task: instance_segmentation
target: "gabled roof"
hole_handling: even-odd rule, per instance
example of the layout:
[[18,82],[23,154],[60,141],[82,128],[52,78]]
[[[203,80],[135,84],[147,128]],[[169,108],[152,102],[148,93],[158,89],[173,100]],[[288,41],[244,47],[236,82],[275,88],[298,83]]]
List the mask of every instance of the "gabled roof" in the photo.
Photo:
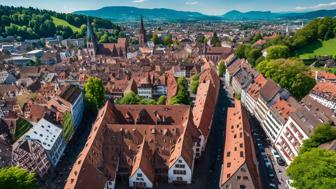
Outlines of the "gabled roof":
[[260,93],[260,97],[267,102],[271,101],[280,91],[281,89],[281,87],[276,84],[273,80],[269,79],[267,79],[267,81],[265,85],[261,88]]
[[235,100],[235,106],[228,108],[227,115],[226,132],[224,152],[222,171],[221,175],[220,184],[223,185],[232,177],[234,177],[234,175],[243,165],[247,166],[248,170],[247,170],[252,178],[252,181],[254,185],[254,188],[260,188],[259,178],[258,173],[258,169],[255,164],[256,159],[254,150],[251,130],[246,111],[241,105],[241,101]]
[[147,143],[146,140],[143,140],[143,141],[138,147],[137,153],[135,157],[132,169],[130,176],[131,177],[136,173],[138,169],[142,169],[141,170],[152,183],[154,183],[155,176],[155,172],[152,163],[152,156],[153,156]]

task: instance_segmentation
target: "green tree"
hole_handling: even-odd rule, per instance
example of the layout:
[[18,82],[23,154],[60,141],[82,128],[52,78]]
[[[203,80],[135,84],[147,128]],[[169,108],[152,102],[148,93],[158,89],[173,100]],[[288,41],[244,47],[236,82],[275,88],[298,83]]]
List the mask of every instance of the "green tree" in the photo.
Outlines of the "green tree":
[[254,43],[263,38],[261,34],[259,33],[255,35],[252,40],[252,43]]
[[239,58],[247,58],[247,54],[249,53],[252,48],[250,45],[244,45],[246,44],[238,46],[237,50],[235,51],[235,55]]
[[330,125],[332,124],[328,123],[325,123],[327,124],[323,124],[315,128],[313,134],[309,139],[305,140],[304,141],[302,146],[300,149],[300,153],[303,153],[308,151],[313,148],[317,148],[319,145],[333,140],[336,139],[336,128]]
[[153,33],[152,36],[151,41],[155,44],[160,44],[161,42],[160,43],[160,39],[157,34],[158,33]]
[[173,35],[169,34],[165,36],[164,35],[163,44],[166,46],[168,46],[172,44],[173,43],[172,36]]
[[181,77],[179,78],[178,79],[178,91],[177,95],[172,98],[171,103],[171,104],[176,105],[181,104],[190,105],[191,103],[191,101],[189,97],[188,87],[188,83],[186,79],[187,78]]
[[84,86],[85,97],[85,101],[88,108],[93,111],[97,111],[99,109],[104,105],[105,99],[105,93],[104,86],[102,80],[96,77],[90,77],[86,82]]
[[218,36],[216,32],[215,31],[211,40],[211,45],[215,46],[216,47],[221,47],[221,41]]
[[305,66],[301,60],[295,59],[279,59],[275,60],[266,60],[262,62],[257,65],[257,70],[268,78],[270,78],[277,83],[283,88],[285,88],[291,92],[291,94],[299,100],[309,93],[311,89],[316,85],[315,80],[309,74],[309,69]]
[[74,133],[74,129],[73,124],[72,116],[70,112],[66,111],[64,114],[63,119],[63,135],[66,142],[69,142],[71,138]]
[[162,97],[161,95],[157,101],[157,105],[165,105],[167,100],[167,97],[163,95]]
[[144,105],[157,105],[157,103],[154,99],[150,99],[142,98],[139,103],[139,104]]
[[247,59],[249,63],[253,66],[256,66],[257,62],[257,61],[262,55],[262,54],[261,50],[257,49],[253,49],[249,51],[247,55]]
[[221,78],[224,74],[226,69],[226,65],[224,60],[220,60],[222,61],[219,61],[218,65],[218,69],[219,75]]
[[293,180],[293,186],[297,189],[327,189],[336,188],[336,151],[329,151],[317,148],[315,148],[303,154],[299,154],[290,165],[287,171],[288,176]]
[[38,181],[35,174],[34,173],[30,173],[26,170],[18,167],[11,167],[7,168],[1,168],[0,171],[0,189],[37,189],[38,187]]
[[199,79],[200,75],[198,74],[196,74],[191,77],[190,89],[193,94],[197,94],[197,90],[199,85]]
[[129,92],[122,97],[124,98],[121,98],[121,99],[117,101],[117,104],[129,105],[133,105],[138,104],[140,103],[141,99],[137,94],[132,91]]
[[290,53],[289,52],[289,48],[287,46],[283,45],[275,45],[277,46],[272,46],[267,49],[267,54],[266,59],[270,60],[284,58],[288,58]]

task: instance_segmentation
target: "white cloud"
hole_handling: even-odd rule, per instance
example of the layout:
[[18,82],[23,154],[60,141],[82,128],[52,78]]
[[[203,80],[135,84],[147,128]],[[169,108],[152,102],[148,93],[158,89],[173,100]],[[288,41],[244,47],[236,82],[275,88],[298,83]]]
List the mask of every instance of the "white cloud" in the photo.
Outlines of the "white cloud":
[[199,3],[196,1],[188,1],[184,4],[189,5],[197,5]]
[[313,10],[328,9],[335,9],[336,7],[336,2],[330,2],[332,3],[319,4],[312,6],[302,6],[301,8],[301,6],[294,8],[297,10]]
[[142,3],[146,1],[147,0],[134,0],[131,2],[136,3]]

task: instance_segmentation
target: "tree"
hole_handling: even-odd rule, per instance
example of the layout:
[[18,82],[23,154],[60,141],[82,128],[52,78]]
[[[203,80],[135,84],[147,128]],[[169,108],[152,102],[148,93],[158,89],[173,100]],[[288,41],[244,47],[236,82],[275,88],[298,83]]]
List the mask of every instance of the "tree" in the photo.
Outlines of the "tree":
[[329,151],[317,148],[315,148],[303,154],[299,154],[290,165],[287,171],[288,176],[293,180],[293,186],[297,189],[327,189],[336,188],[336,151]]
[[266,59],[270,60],[284,58],[288,58],[290,53],[289,52],[289,48],[287,46],[283,45],[274,45],[276,46],[272,46],[267,49],[267,54]]
[[74,129],[73,124],[72,116],[70,112],[66,111],[63,116],[63,135],[66,142],[69,142],[71,138],[74,133]]
[[139,104],[141,100],[139,96],[135,93],[132,91],[129,92],[123,96],[120,100],[117,101],[117,104],[132,105]]
[[247,59],[249,63],[253,66],[256,66],[257,61],[261,56],[262,58],[262,52],[258,49],[253,49],[249,51],[247,55]]
[[193,94],[197,94],[197,90],[199,85],[199,79],[200,75],[198,74],[196,74],[192,76],[191,79],[190,87],[191,91]]
[[224,60],[221,60],[220,62],[219,60],[218,67],[219,76],[222,77],[225,72],[226,68],[226,64],[225,64]]
[[1,168],[0,171],[0,189],[37,189],[38,187],[38,181],[35,174],[34,173],[30,173],[26,170],[18,167],[11,167],[7,168]]
[[182,77],[178,78],[178,91],[177,95],[172,98],[171,103],[174,105],[182,104],[189,105],[191,104],[191,101],[189,97],[188,86],[188,84],[186,78]]
[[104,105],[105,99],[105,93],[104,86],[102,80],[96,77],[90,77],[86,82],[84,86],[85,97],[85,101],[88,108],[93,111],[97,111],[99,109]]
[[215,46],[216,47],[221,47],[221,41],[218,36],[216,32],[214,32],[214,34],[211,40],[211,45]]
[[156,33],[153,33],[152,36],[151,41],[155,44],[160,44],[160,39]]
[[173,43],[172,36],[173,35],[169,34],[165,36],[164,35],[163,44],[166,46],[168,46],[172,44]]
[[238,46],[237,50],[235,51],[235,55],[239,58],[247,58],[247,54],[249,53],[252,48],[250,45],[244,45],[246,44]]
[[252,40],[252,44],[263,38],[261,34],[259,33],[255,35]]
[[157,105],[165,105],[167,100],[167,97],[165,96],[160,96],[158,100],[157,101]]
[[315,80],[309,74],[309,69],[305,66],[301,60],[295,59],[279,59],[275,60],[266,60],[262,62],[257,65],[257,70],[268,78],[270,78],[277,83],[283,88],[285,88],[291,92],[291,94],[299,100],[309,93],[311,89],[316,85]]
[[319,126],[315,128],[313,134],[309,139],[305,140],[304,141],[302,146],[300,149],[300,154],[308,151],[312,149],[312,148],[316,148],[320,145],[322,144],[333,140],[336,139],[336,128],[332,126],[331,125],[330,123],[326,123],[326,124],[319,125]]

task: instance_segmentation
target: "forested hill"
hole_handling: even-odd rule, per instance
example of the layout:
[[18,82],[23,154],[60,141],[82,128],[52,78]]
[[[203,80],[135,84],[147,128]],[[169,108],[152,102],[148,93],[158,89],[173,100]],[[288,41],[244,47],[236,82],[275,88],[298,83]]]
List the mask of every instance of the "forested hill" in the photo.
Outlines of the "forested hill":
[[[4,6],[0,6],[0,35],[3,37],[12,36],[19,37],[23,40],[28,39],[35,39],[47,37],[52,37],[56,35],[60,35],[64,38],[77,38],[84,37],[86,33],[86,29],[87,17],[82,15],[58,13],[53,11],[43,10],[32,8],[14,7]],[[123,35],[120,31],[119,27],[108,20],[103,19],[94,17],[89,17],[97,37],[101,42],[111,42],[116,41],[117,37]],[[114,33],[111,35],[107,35],[107,31],[97,30],[98,28],[109,29],[114,29]]]

